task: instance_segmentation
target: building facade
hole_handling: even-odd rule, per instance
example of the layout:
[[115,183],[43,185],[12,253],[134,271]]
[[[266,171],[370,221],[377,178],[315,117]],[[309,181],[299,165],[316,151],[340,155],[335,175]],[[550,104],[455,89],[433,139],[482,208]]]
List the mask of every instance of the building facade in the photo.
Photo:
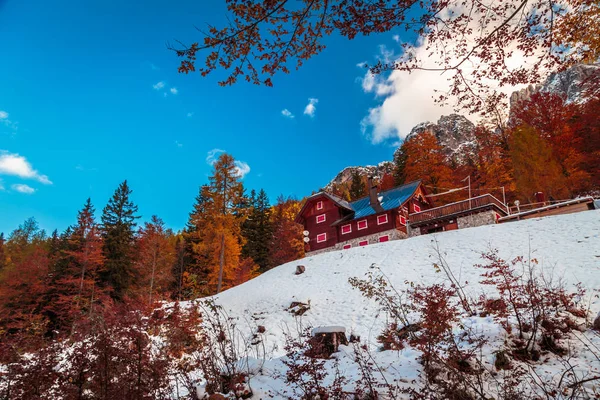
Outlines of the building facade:
[[329,250],[338,250],[409,237],[409,216],[432,207],[431,201],[427,199],[427,193],[421,181],[416,181],[379,193],[369,179],[369,195],[353,202],[348,202],[336,196],[324,192],[320,192],[309,197],[296,218],[296,222],[302,224],[307,234],[307,251],[311,253]]

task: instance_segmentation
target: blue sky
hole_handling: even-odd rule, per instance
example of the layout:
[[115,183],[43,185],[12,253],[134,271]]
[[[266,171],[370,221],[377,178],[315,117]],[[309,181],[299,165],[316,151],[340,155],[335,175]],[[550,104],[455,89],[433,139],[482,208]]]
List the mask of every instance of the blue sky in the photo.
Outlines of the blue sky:
[[[242,83],[226,88],[217,86],[218,77],[177,74],[178,58],[166,48],[166,42],[178,39],[188,43],[199,37],[193,26],[222,21],[225,15],[224,0],[191,1],[59,0],[50,2],[45,0],[0,0],[0,188],[0,232],[9,233],[28,217],[34,216],[43,228],[63,230],[75,221],[76,213],[90,196],[99,214],[118,184],[127,178],[144,221],[156,213],[173,229],[183,228],[200,185],[206,182],[211,170],[205,159],[212,149],[223,149],[251,168],[244,178],[246,188],[264,188],[273,202],[279,194],[302,197],[326,184],[344,166],[372,164],[391,159],[399,135],[388,126],[377,139],[362,132],[361,123],[371,110],[391,98],[384,81],[363,82],[364,73],[356,64],[375,60],[396,44],[394,33],[352,40],[336,37],[328,38],[325,52],[308,61],[300,70],[275,78],[273,89]],[[303,113],[311,99],[318,99],[312,117]],[[281,114],[287,109],[295,118]]]

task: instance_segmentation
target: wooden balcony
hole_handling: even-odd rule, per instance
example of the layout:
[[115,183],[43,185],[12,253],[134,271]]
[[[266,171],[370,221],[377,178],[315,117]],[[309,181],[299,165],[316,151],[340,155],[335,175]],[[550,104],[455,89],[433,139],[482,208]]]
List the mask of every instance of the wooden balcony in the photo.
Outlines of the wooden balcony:
[[494,207],[499,210],[502,214],[507,215],[508,211],[507,207],[499,200],[490,194],[485,194],[480,196],[430,209],[417,213],[409,215],[409,221],[411,226],[418,225],[434,220],[448,218],[462,214],[466,214],[472,211],[487,208]]

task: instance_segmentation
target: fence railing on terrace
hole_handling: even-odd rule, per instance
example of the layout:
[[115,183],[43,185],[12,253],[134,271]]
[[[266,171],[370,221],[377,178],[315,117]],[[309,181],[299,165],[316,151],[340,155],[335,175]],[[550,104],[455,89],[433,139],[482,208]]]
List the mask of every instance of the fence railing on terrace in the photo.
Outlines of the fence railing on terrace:
[[508,210],[505,204],[490,194],[485,194],[480,196],[434,208],[410,215],[409,217],[411,225],[448,216],[491,205],[495,205],[508,214]]

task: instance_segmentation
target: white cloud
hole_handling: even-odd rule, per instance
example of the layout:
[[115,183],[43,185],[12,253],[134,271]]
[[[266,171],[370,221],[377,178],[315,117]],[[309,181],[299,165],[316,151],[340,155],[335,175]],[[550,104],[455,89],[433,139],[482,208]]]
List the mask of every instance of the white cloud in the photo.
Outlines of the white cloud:
[[175,87],[174,87],[170,88],[170,90],[171,94],[175,95],[178,94],[178,89]]
[[9,114],[5,111],[0,110],[0,120],[4,120],[8,119]]
[[225,150],[224,150],[216,148],[211,150],[207,153],[207,155],[206,160],[207,164],[211,165],[211,166],[216,162],[218,157],[220,154],[225,152]]
[[4,191],[5,189],[4,184],[3,186],[3,182],[4,181],[0,180],[0,191]]
[[314,117],[316,110],[316,104],[318,103],[318,99],[314,98],[309,98],[309,102],[306,106],[304,110],[304,114],[310,116],[310,117]]
[[165,87],[165,83],[162,81],[160,81],[158,82],[152,86],[154,90],[159,90]]
[[12,189],[18,192],[25,194],[33,194],[35,191],[35,189],[25,184],[14,184],[10,187],[12,187]]
[[288,109],[283,109],[281,112],[281,114],[285,117],[292,119],[295,117]]
[[238,176],[243,179],[250,171],[251,169],[247,162],[235,160],[234,162],[236,166],[237,170]]
[[179,140],[175,140],[175,142],[174,142],[176,146],[180,148],[183,147],[183,144],[178,141]]
[[[236,167],[236,172],[240,178],[244,178],[251,170],[250,166],[244,161],[235,160],[234,163]],[[226,151],[224,150],[216,148],[211,150],[207,153],[206,161],[210,166],[214,165],[220,155]]]
[[192,117],[194,114],[194,112],[189,112],[185,115],[187,115],[187,117]]
[[34,179],[44,184],[52,184],[48,177],[39,173],[37,170],[33,169],[30,163],[22,156],[2,150],[0,150],[0,174],[19,176],[19,177],[24,178]]
[[[448,94],[455,72],[449,70],[444,73],[418,70],[409,72],[396,70],[386,75],[374,75],[367,71],[361,80],[362,89],[367,93],[373,93],[380,101],[378,105],[370,109],[361,122],[361,127],[364,134],[374,145],[390,140],[396,142],[405,138],[410,132],[413,127],[420,123],[430,121],[437,121],[440,116],[455,112],[456,103],[443,105],[433,101],[442,94]],[[448,65],[455,65],[458,59],[454,59],[454,54],[449,47],[445,49],[447,60],[443,60],[440,55],[427,46],[427,41],[420,40],[413,52],[417,59],[422,61],[420,66],[424,68],[440,68],[444,62]],[[528,63],[520,51],[514,45],[506,49],[506,53],[512,55],[507,61],[508,68],[514,68]],[[402,59],[406,55],[397,55],[391,50],[382,45],[379,49],[381,62],[393,62]],[[524,86],[510,86],[498,87],[497,82],[488,82],[489,86],[508,95]],[[472,60],[472,64],[466,63],[462,66],[462,71],[468,78],[472,78],[473,66],[479,60]],[[485,35],[481,29],[473,29],[473,37],[468,39],[474,43],[477,37]],[[470,119],[475,120],[480,117],[476,115],[469,115]],[[364,63],[360,63],[358,67],[364,67]],[[473,20],[479,20],[476,16]]]

